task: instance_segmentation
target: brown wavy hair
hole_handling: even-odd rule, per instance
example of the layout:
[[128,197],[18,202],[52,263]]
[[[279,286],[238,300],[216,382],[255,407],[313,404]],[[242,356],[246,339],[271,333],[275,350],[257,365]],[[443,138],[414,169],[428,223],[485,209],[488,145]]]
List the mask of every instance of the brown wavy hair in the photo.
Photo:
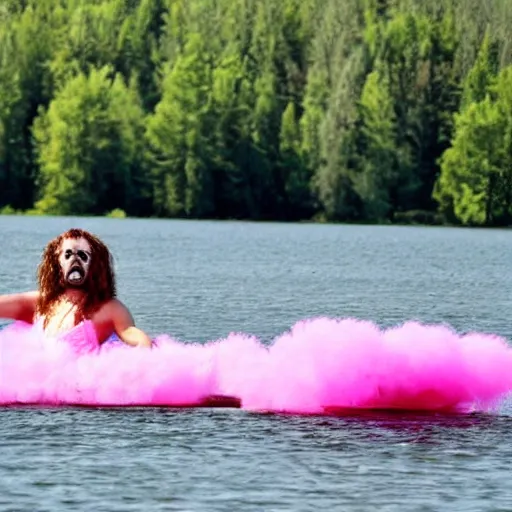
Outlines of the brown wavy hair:
[[67,239],[76,239],[83,238],[87,240],[91,247],[91,262],[86,281],[83,287],[85,292],[83,300],[78,306],[75,321],[78,322],[91,316],[105,302],[116,297],[116,287],[112,256],[106,245],[96,236],[82,229],[70,229],[49,242],[44,251],[41,262],[38,267],[37,276],[40,293],[36,309],[36,314],[45,317],[45,324],[55,305],[66,289],[64,278],[59,262],[59,250],[63,241]]

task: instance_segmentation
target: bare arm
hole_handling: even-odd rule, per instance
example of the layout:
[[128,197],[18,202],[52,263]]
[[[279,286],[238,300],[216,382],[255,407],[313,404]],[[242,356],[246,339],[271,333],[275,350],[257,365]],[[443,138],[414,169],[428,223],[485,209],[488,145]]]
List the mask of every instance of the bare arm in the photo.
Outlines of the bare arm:
[[133,346],[152,347],[152,342],[148,335],[135,326],[134,320],[129,310],[118,300],[112,302],[112,320],[114,329],[116,333],[123,342],[129,345]]
[[35,291],[21,293],[4,295],[0,296],[0,318],[25,321],[32,324],[39,295],[39,292]]

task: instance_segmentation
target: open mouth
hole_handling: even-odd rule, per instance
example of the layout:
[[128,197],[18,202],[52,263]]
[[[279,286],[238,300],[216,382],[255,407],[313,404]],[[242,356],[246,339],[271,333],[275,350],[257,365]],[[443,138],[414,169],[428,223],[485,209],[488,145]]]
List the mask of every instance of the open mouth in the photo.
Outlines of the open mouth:
[[76,265],[71,268],[67,274],[66,278],[69,284],[81,284],[85,278],[85,274],[83,269],[79,266],[76,266]]

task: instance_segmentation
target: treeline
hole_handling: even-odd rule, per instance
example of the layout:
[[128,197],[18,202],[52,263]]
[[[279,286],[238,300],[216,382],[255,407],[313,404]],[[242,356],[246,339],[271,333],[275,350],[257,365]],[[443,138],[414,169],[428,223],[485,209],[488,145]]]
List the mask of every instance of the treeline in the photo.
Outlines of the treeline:
[[135,216],[296,220],[315,218],[336,221],[446,221],[472,225],[506,225],[512,221],[512,35],[512,0],[0,0],[0,209],[51,214],[105,214],[117,208]]

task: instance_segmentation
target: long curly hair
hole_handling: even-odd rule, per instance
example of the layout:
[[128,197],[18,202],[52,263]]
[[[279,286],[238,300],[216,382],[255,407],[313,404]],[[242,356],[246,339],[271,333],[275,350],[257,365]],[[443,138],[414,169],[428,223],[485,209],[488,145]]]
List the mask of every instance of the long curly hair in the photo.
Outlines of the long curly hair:
[[85,293],[82,302],[78,305],[76,322],[90,317],[105,302],[116,297],[116,287],[112,255],[104,243],[96,236],[82,229],[70,229],[49,242],[44,251],[40,265],[38,266],[37,277],[40,292],[35,314],[43,317],[46,324],[54,307],[65,290],[66,286],[59,261],[59,250],[63,241],[67,239],[78,239],[83,238],[87,240],[91,247],[91,262],[88,274],[83,287]]

